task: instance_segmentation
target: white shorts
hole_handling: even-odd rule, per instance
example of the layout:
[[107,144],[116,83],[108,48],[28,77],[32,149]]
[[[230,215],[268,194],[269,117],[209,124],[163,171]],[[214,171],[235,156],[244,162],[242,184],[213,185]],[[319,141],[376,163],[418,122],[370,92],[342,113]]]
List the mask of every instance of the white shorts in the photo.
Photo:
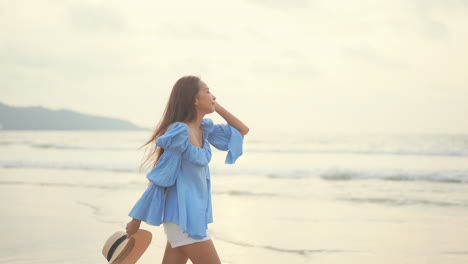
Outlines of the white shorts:
[[182,229],[176,224],[171,222],[164,222],[163,225],[165,233],[169,242],[170,243],[172,248],[173,248],[186,245],[204,241],[211,240],[211,238],[207,229],[207,236],[204,238],[200,239],[196,239],[189,237],[187,233],[184,233]]

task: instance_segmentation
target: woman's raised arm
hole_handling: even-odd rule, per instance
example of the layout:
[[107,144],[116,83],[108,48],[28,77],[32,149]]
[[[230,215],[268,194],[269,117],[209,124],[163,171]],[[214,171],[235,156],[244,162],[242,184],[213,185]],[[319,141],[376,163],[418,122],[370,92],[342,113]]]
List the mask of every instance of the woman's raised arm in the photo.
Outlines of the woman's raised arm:
[[242,136],[246,135],[249,131],[249,128],[241,121],[227,110],[223,107],[217,102],[215,100],[215,111],[227,121],[227,123],[238,130]]

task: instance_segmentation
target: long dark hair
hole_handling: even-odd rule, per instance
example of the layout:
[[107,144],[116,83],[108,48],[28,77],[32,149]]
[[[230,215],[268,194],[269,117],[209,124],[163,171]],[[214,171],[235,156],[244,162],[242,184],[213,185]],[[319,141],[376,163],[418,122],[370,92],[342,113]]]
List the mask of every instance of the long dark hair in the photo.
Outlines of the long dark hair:
[[194,102],[199,90],[199,86],[200,78],[195,76],[184,76],[177,81],[174,85],[164,112],[163,116],[157,125],[150,139],[143,145],[140,148],[152,143],[152,151],[147,155],[140,168],[149,162],[151,162],[153,168],[155,167],[160,157],[165,150],[156,146],[156,141],[158,137],[165,133],[170,125],[175,122],[188,122],[192,121],[196,118],[197,114]]

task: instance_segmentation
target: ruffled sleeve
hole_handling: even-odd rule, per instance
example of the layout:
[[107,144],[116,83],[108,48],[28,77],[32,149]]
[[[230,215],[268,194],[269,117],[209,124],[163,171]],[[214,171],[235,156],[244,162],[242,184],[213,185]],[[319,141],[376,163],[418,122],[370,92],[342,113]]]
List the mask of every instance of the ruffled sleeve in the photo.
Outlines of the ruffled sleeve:
[[187,128],[185,124],[178,122],[170,126],[166,133],[160,136],[156,141],[156,145],[164,149],[164,151],[157,164],[147,175],[147,177],[151,183],[128,215],[152,225],[160,225],[163,219],[165,199],[164,190],[165,188],[175,184],[178,174],[179,174],[182,160],[182,154],[187,148],[189,140],[189,136]]
[[209,143],[219,150],[228,151],[226,158],[225,163],[230,164],[234,164],[238,157],[240,157],[243,153],[242,146],[243,148],[243,137],[237,129],[228,124],[215,124],[209,119],[204,120],[204,125],[208,128],[207,131],[209,131],[208,138]]
[[147,178],[154,184],[164,187],[168,187],[174,184],[181,167],[182,154],[187,148],[189,141],[188,129],[185,124],[178,122],[170,126],[166,133],[160,136],[156,141],[156,145],[164,149],[164,151],[155,167],[147,174]]

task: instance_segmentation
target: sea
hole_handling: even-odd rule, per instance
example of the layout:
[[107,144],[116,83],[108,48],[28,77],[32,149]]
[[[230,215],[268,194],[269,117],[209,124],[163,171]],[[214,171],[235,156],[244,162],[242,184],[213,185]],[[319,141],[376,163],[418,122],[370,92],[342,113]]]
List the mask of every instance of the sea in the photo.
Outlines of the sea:
[[[401,263],[468,263],[468,134],[314,133],[291,132],[274,134],[251,131],[244,139],[243,154],[234,165],[224,164],[226,153],[214,148],[210,168],[213,185],[214,223],[210,225],[210,231],[223,263]],[[148,148],[139,148],[151,135],[151,131],[5,131],[0,131],[0,193],[3,224],[3,238],[0,242],[0,263],[106,263],[100,252],[103,240],[113,230],[124,229],[128,212],[144,190],[148,169],[140,167]],[[166,244],[160,228],[147,226],[158,235],[152,251],[143,263],[158,262]],[[28,230],[25,226],[37,227],[35,221],[52,229],[46,231]],[[64,235],[50,235],[56,225]],[[51,225],[52,214],[55,219],[67,218]],[[96,235],[85,234],[89,228]],[[71,225],[74,232],[65,232]]]

